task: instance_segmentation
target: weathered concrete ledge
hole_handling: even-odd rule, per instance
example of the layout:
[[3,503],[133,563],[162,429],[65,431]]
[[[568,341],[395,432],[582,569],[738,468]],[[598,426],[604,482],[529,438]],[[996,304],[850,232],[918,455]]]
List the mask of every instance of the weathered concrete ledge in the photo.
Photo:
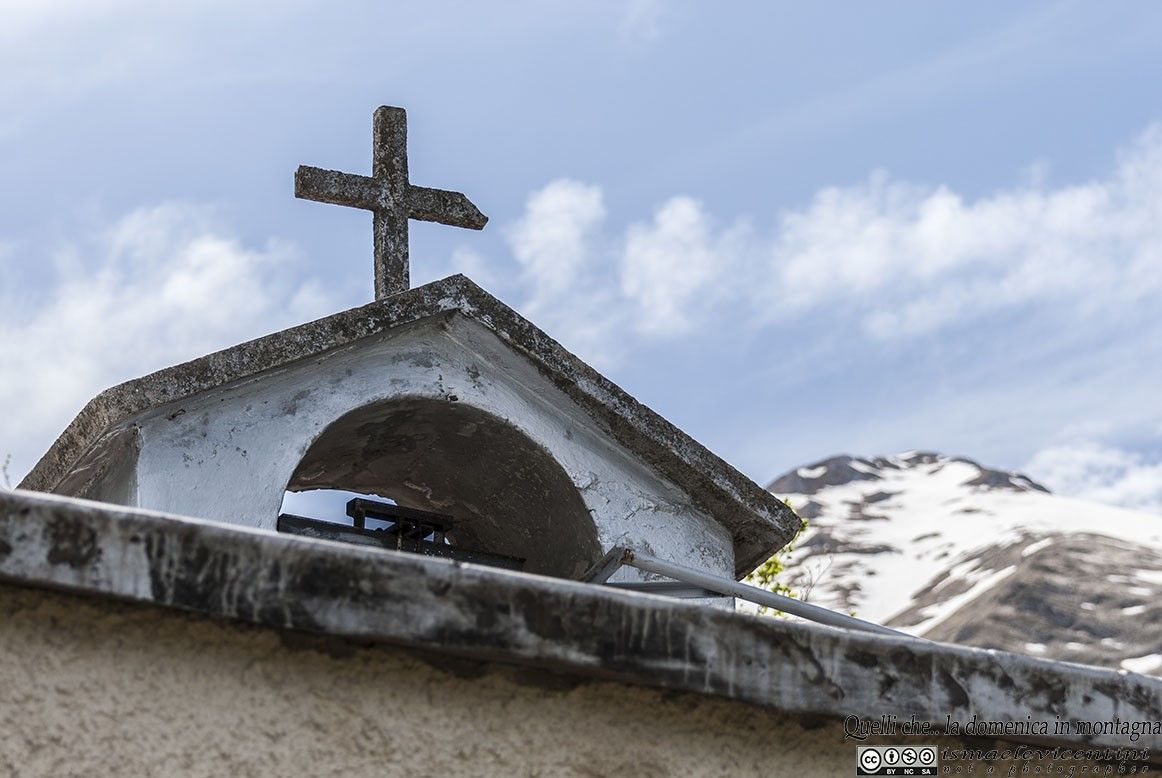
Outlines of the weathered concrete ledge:
[[[1004,722],[1075,720],[1162,721],[1162,681],[1133,674],[906,638],[862,634],[717,611],[687,603],[584,584],[120,508],[97,503],[18,491],[0,493],[0,579],[25,586],[50,587],[174,608],[281,629],[300,630],[481,660],[518,664],[641,685],[708,694],[764,705],[794,714],[874,718],[888,713],[943,725],[947,717]],[[1115,735],[1048,737],[1050,741],[1129,747],[1126,737]],[[1162,736],[1146,734],[1133,747],[1158,749]]]
[[220,386],[250,379],[259,374],[432,316],[462,315],[480,323],[534,362],[538,369],[641,461],[677,485],[732,533],[737,577],[742,577],[790,540],[799,529],[799,520],[783,503],[577,358],[538,328],[460,274],[385,299],[239,345],[111,388],[89,402],[20,484],[23,489],[52,493],[109,429],[146,410]]

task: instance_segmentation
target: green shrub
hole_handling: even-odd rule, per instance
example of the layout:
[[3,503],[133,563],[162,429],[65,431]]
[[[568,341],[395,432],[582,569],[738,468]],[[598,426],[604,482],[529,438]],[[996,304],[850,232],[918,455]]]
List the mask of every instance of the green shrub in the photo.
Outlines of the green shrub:
[[[745,583],[759,587],[780,595],[795,598],[799,598],[799,593],[778,578],[789,562],[796,542],[808,526],[808,521],[796,514],[800,521],[800,527],[791,541],[760,565],[744,579]],[[778,616],[784,616],[783,612],[770,609],[761,605],[758,613],[763,614],[771,613]],[[784,504],[793,512],[795,512],[789,501],[783,499]]]

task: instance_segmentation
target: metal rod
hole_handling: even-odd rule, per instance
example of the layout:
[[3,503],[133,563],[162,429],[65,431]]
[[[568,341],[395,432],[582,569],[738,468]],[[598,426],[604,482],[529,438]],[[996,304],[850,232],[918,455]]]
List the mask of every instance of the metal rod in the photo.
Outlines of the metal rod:
[[609,553],[607,558],[618,559],[624,564],[646,571],[702,587],[709,590],[736,597],[826,625],[881,634],[915,638],[915,636],[798,600],[769,592],[763,589],[735,582],[680,565],[671,563],[628,549]]
[[596,584],[603,584],[621,568],[632,554],[626,547],[614,546],[599,560],[590,567],[579,580]]
[[708,599],[730,597],[695,585],[679,581],[646,581],[644,582],[632,582],[606,583],[608,587],[629,591],[651,594],[657,594],[682,599]]

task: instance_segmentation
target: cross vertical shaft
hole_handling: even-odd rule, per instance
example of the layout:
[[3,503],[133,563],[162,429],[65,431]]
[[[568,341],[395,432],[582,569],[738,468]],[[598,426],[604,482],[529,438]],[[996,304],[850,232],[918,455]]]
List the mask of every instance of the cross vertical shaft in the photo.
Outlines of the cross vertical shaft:
[[384,181],[392,202],[387,207],[373,211],[375,295],[379,299],[410,288],[408,207],[406,202],[409,185],[408,172],[406,112],[400,108],[381,106],[375,111],[373,121],[373,178]]
[[410,284],[409,259],[409,218],[480,230],[488,220],[462,193],[414,186],[409,182],[406,113],[402,108],[382,106],[374,112],[372,170],[370,177],[300,165],[295,174],[295,197],[372,210],[375,271],[375,295],[377,300],[407,290]]

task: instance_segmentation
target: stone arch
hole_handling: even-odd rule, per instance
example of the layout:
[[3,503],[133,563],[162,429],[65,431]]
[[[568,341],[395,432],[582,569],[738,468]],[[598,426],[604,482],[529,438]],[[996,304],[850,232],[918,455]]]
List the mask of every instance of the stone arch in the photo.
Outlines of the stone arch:
[[465,403],[410,395],[379,401],[348,412],[326,427],[309,447],[287,484],[288,492],[327,489],[379,494],[403,506],[449,514],[456,520],[449,538],[455,546],[526,559],[523,571],[574,579],[602,555],[595,525],[577,489],[564,469],[545,448],[507,420]]

